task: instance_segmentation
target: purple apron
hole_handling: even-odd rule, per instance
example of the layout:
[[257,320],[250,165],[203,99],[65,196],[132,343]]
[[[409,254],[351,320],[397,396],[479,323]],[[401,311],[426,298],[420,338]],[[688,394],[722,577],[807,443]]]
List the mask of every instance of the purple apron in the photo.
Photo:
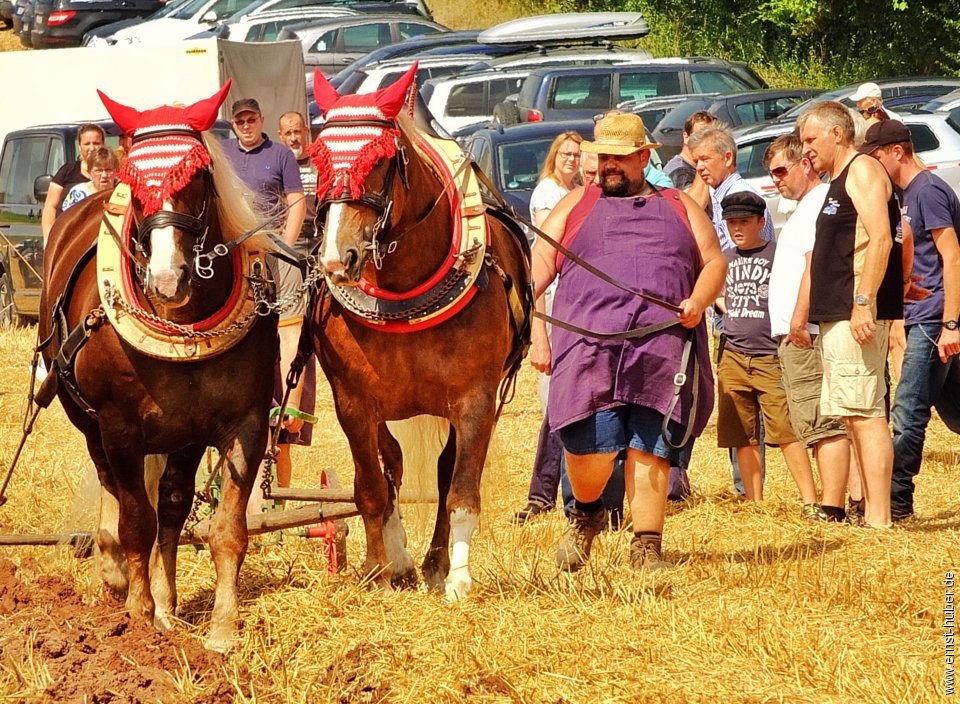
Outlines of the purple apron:
[[[705,320],[693,332],[679,325],[638,339],[619,341],[595,340],[554,326],[552,334],[552,362],[548,415],[555,430],[609,408],[629,404],[641,405],[666,414],[675,389],[673,379],[679,370],[683,344],[692,332],[700,369],[693,436],[700,436],[713,409],[714,394]],[[586,217],[576,217],[578,205],[567,222],[573,226],[582,219],[579,231],[565,233],[564,242],[572,252],[625,285],[677,305],[692,293],[700,268],[700,253],[691,230],[667,199],[679,199],[676,190],[668,189],[647,198],[609,198],[601,195]],[[566,258],[559,264],[559,279],[554,299],[553,317],[596,332],[621,332],[675,318],[676,313],[611,286]],[[691,416],[693,402],[691,367],[685,370],[689,379],[670,418],[685,427]]]

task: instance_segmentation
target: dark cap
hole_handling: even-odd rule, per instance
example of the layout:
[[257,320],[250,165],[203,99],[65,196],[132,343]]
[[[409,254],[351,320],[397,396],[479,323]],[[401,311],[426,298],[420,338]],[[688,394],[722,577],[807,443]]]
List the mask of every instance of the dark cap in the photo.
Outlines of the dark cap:
[[261,111],[258,103],[255,99],[249,98],[241,99],[234,102],[232,108],[232,116],[234,117],[244,112],[254,112],[261,115]]
[[764,216],[766,212],[766,204],[762,197],[750,191],[741,191],[728,194],[721,202],[722,210],[722,216],[724,219],[745,217]]
[[867,130],[865,143],[857,149],[862,153],[870,154],[881,147],[893,144],[912,142],[910,130],[901,122],[897,120],[883,120],[874,124]]

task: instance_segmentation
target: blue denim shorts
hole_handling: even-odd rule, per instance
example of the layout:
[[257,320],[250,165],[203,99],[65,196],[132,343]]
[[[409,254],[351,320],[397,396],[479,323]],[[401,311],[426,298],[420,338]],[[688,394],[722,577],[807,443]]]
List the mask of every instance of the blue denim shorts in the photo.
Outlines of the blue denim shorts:
[[[575,455],[582,455],[618,452],[629,447],[668,460],[672,466],[687,468],[690,460],[694,438],[690,438],[681,448],[675,449],[667,443],[662,434],[663,415],[654,409],[636,405],[625,405],[602,411],[559,429],[560,439],[566,451]],[[671,439],[675,443],[681,440],[685,431],[684,427],[672,420],[667,424]]]

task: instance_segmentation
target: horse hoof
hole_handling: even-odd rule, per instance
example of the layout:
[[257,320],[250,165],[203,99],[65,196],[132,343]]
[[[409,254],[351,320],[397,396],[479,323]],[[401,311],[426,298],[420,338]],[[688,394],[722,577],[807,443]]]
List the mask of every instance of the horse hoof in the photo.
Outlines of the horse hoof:
[[399,589],[408,588],[416,588],[418,584],[418,576],[415,568],[411,564],[410,568],[401,572],[395,571],[391,581],[392,586]]
[[226,629],[215,629],[204,643],[205,649],[223,654],[227,654],[237,645],[239,640],[237,632]]
[[468,570],[465,568],[455,570],[448,576],[445,586],[445,590],[447,601],[451,603],[458,601],[466,597],[472,589],[473,582]]
[[168,635],[174,628],[174,621],[172,615],[168,614],[163,614],[157,613],[154,617],[153,624],[155,628],[165,635]]

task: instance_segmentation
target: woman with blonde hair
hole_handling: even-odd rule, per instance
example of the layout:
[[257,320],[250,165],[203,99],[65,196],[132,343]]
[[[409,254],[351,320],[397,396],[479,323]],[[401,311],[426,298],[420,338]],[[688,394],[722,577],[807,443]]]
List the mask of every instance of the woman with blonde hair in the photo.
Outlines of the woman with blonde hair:
[[578,181],[580,162],[580,145],[584,139],[575,131],[565,131],[556,137],[551,145],[541,171],[539,181],[531,196],[530,207],[531,220],[539,228],[560,199],[576,186],[580,185]]

